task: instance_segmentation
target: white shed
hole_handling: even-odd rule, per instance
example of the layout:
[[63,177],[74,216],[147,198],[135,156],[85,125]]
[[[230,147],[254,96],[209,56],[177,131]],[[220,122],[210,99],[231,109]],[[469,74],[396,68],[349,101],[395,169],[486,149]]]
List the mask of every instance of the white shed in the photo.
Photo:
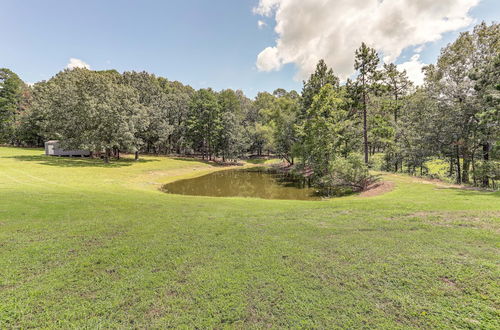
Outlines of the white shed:
[[45,142],[45,153],[46,155],[55,156],[78,156],[82,157],[90,155],[90,151],[82,150],[65,150],[60,147],[60,144],[58,140],[52,140]]

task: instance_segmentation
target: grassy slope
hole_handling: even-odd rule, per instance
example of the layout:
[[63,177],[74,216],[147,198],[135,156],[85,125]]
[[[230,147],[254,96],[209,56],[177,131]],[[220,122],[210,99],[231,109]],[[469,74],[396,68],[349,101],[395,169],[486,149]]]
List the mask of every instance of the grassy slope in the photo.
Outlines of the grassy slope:
[[321,327],[499,327],[499,242],[500,194],[441,188],[402,176],[386,175],[397,184],[395,191],[372,198],[349,197],[323,202],[197,197],[168,195],[157,191],[158,183],[214,170],[204,163],[163,158],[149,158],[139,163],[125,160],[105,167],[100,161],[44,157],[41,150],[0,148],[0,327],[163,327],[167,326],[230,327],[266,326]]

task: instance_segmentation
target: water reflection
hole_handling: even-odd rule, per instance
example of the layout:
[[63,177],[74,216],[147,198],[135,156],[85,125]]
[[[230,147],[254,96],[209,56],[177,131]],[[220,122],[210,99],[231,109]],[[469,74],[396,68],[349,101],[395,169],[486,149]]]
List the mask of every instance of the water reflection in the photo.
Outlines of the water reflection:
[[268,199],[307,200],[321,200],[321,197],[317,196],[315,189],[308,187],[306,183],[300,180],[295,180],[289,175],[272,173],[264,169],[241,169],[239,170],[226,170],[214,172],[210,174],[191,179],[182,180],[164,185],[162,189],[164,192],[176,194],[202,196],[229,197],[254,197]]

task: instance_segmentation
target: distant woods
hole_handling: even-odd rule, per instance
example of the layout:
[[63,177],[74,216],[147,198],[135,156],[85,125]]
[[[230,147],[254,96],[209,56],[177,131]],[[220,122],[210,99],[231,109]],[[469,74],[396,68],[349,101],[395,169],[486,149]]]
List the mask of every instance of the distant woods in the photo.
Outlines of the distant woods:
[[120,152],[164,154],[193,154],[209,160],[230,161],[249,155],[276,155],[287,161],[290,169],[309,178],[318,186],[328,190],[340,188],[356,191],[364,189],[374,181],[368,172],[369,167],[390,171],[425,175],[428,171],[428,162],[437,159],[447,163],[447,175],[457,182],[492,187],[500,177],[500,109],[500,25],[481,23],[471,32],[462,33],[457,39],[442,50],[436,64],[425,66],[425,84],[417,88],[395,64],[382,64],[376,51],[363,43],[354,55],[356,76],[342,84],[331,68],[321,61],[304,85],[301,93],[279,89],[272,93],[262,92],[254,99],[247,98],[241,91],[204,89],[196,90],[189,86],[144,72],[91,71],[86,69],[64,70],[48,80],[27,87],[15,73],[7,69],[0,69],[0,142],[23,146],[42,146],[46,139],[59,139],[64,148],[90,150],[107,160]]

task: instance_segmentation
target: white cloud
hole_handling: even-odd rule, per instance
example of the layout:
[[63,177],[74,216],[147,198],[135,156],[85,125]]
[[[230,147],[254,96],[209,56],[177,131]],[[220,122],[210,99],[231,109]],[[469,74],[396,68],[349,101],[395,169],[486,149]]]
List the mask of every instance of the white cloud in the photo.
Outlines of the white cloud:
[[69,62],[66,67],[67,69],[82,68],[90,69],[90,65],[80,59],[74,58],[70,58]]
[[260,0],[258,6],[253,9],[254,13],[264,16],[271,16],[272,12],[278,7],[281,1],[279,0]]
[[409,79],[413,81],[415,85],[419,86],[423,85],[425,75],[422,71],[422,68],[426,65],[420,61],[420,55],[415,53],[409,61],[405,62],[397,65],[398,70],[406,70]]
[[257,24],[259,29],[261,29],[265,27],[266,26],[268,25],[263,21],[262,20],[258,20]]
[[396,60],[404,48],[412,46],[417,48],[427,43],[441,39],[443,33],[456,30],[468,26],[473,21],[468,15],[469,10],[478,4],[479,0],[320,0],[260,0],[258,6],[254,8],[254,13],[264,16],[274,16],[276,23],[275,31],[278,36],[276,44],[266,48],[258,56],[256,66],[261,71],[279,70],[284,64],[295,63],[299,69],[298,78],[304,78],[313,71],[318,60],[323,58],[343,80],[353,74],[354,52],[363,41],[383,54],[384,61],[390,62]]
[[275,47],[268,47],[262,51],[258,56],[257,62],[257,66],[258,70],[263,71],[267,71],[278,70],[282,67],[282,63],[278,54],[278,49]]

